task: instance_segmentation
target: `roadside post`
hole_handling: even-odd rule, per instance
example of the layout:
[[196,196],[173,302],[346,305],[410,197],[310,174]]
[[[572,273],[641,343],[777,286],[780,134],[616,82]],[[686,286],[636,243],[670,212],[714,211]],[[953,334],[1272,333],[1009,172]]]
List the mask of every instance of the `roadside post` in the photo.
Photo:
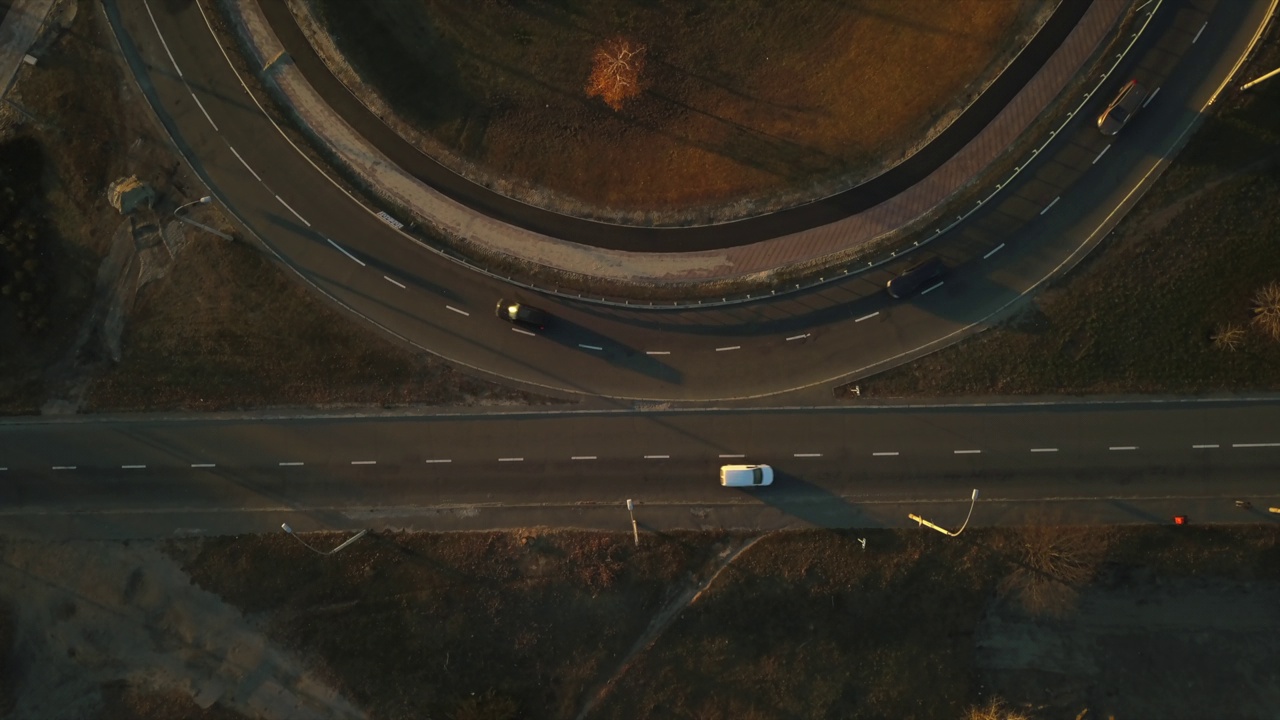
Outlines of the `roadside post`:
[[639,547],[638,528],[637,522],[634,516],[634,504],[632,499],[626,499],[626,506],[629,513],[633,530],[633,536],[636,547]]
[[909,519],[915,521],[921,526],[929,528],[951,537],[957,537],[964,531],[971,517],[979,495],[979,489],[973,489],[971,496],[971,506],[964,522],[960,528],[956,531],[952,532],[913,513],[908,515]]
[[286,523],[281,523],[282,530],[296,539],[306,547],[316,553],[323,556],[330,556],[344,549],[368,533],[368,529],[362,530],[333,549],[326,552],[318,549],[308,543],[295,533],[293,529]]

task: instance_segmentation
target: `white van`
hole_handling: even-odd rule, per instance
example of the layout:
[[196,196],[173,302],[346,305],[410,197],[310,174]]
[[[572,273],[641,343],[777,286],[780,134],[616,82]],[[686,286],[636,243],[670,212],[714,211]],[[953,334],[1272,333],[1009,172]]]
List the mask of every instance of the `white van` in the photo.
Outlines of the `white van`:
[[725,465],[720,468],[720,482],[723,487],[742,487],[765,486],[772,484],[774,474],[772,468],[768,465]]

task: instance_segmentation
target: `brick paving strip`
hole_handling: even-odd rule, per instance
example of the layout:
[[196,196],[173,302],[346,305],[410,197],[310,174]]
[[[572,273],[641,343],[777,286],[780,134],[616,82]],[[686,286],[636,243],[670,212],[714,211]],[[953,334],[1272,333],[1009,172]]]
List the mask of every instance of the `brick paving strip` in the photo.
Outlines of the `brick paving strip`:
[[833,223],[741,247],[686,253],[636,253],[594,248],[554,238],[494,220],[448,198],[408,174],[373,147],[328,106],[295,66],[282,56],[284,50],[256,0],[221,0],[258,67],[270,66],[262,80],[298,121],[302,129],[324,146],[370,190],[395,206],[414,209],[419,221],[484,252],[566,272],[620,282],[662,284],[728,280],[768,273],[780,267],[811,263],[850,252],[913,222],[964,188],[971,179],[1002,156],[1064,90],[1122,17],[1130,3],[1125,0],[1095,0],[1069,35],[1029,82],[975,138],[928,176],[904,192],[868,210]]

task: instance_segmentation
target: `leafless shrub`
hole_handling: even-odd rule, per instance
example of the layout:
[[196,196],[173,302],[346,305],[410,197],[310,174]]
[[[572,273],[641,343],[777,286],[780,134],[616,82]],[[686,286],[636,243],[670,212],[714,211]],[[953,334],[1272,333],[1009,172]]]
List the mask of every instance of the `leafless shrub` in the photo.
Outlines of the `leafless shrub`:
[[1259,290],[1254,297],[1254,316],[1253,321],[1265,335],[1274,340],[1280,341],[1280,282],[1273,281]]
[[1237,350],[1242,343],[1245,337],[1245,330],[1234,324],[1227,324],[1218,328],[1211,336],[1211,340],[1215,348],[1230,351]]
[[452,720],[516,720],[519,716],[519,709],[515,701],[508,697],[497,695],[492,689],[479,696],[469,697],[461,701],[451,716]]
[[1108,531],[1092,528],[1046,525],[1031,525],[1019,529],[1013,541],[1014,569],[1001,585],[1002,592],[1016,602],[1030,615],[1064,616],[1075,607],[1079,589],[1091,581],[1105,556],[1110,542]]
[[625,102],[640,93],[643,87],[646,47],[642,44],[620,37],[603,42],[593,55],[593,69],[587,83],[586,90],[588,97],[598,96],[611,108],[616,111],[620,110]]
[[1020,710],[1011,707],[999,697],[992,697],[985,704],[970,706],[964,713],[961,720],[1032,720],[1030,715]]

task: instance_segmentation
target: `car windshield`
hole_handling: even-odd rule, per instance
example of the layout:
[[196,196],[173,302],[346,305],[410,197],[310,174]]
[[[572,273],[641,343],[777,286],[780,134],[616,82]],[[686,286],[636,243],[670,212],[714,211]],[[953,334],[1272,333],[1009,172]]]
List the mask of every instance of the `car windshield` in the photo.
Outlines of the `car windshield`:
[[1127,120],[1128,113],[1125,108],[1117,106],[1112,110],[1111,116],[1118,122],[1123,123]]
[[762,484],[763,478],[763,468],[754,468],[752,471],[753,480],[753,484],[759,485]]

